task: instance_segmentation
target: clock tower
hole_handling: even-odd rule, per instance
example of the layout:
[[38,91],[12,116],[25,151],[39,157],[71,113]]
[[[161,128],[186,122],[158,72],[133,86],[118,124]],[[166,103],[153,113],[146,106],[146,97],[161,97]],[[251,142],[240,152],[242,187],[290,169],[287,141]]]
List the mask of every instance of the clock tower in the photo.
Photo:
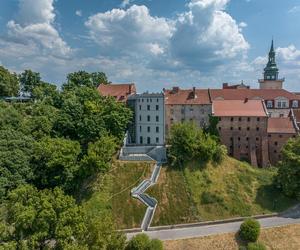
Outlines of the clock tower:
[[271,46],[268,57],[268,62],[265,68],[264,69],[264,78],[258,80],[260,85],[260,89],[282,89],[283,85],[284,79],[280,79],[278,78],[279,72],[275,59],[276,54],[275,53],[273,39],[271,45]]

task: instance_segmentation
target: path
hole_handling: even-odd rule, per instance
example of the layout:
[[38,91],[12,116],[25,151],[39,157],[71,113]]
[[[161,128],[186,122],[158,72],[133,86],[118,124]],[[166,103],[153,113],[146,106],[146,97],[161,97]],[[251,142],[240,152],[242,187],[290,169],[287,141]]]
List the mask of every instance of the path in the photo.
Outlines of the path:
[[[161,240],[172,240],[198,237],[219,234],[237,232],[242,222],[241,220],[236,222],[228,222],[224,223],[207,225],[189,226],[183,228],[179,228],[159,230],[154,230],[148,229],[151,231],[144,232],[152,238],[157,238]],[[258,219],[258,220],[263,228],[274,227],[293,224],[300,224],[300,205],[295,207],[280,215],[272,217]],[[138,233],[128,233],[126,237],[130,238]]]
[[157,183],[157,179],[158,179],[161,167],[161,163],[156,163],[150,179],[144,180],[136,187],[131,190],[131,194],[134,198],[138,199],[147,206],[147,209],[145,214],[141,225],[141,229],[144,231],[148,230],[148,228],[150,225],[154,215],[157,204],[157,200],[155,198],[148,196],[150,195],[145,194],[145,191],[150,187]]

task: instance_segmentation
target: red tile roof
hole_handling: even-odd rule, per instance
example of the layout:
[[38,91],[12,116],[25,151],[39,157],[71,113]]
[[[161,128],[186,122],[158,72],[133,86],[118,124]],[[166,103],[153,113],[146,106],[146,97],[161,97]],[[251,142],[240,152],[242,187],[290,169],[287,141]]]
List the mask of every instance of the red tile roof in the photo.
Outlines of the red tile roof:
[[270,133],[292,133],[292,134],[296,133],[296,130],[291,119],[288,117],[286,118],[269,118],[268,121],[268,127],[267,132]]
[[134,94],[136,94],[136,90],[134,82],[130,84],[100,84],[97,88],[101,95],[106,96],[110,96],[115,97],[117,101],[123,102],[127,101],[128,96]]
[[180,89],[177,87],[175,87],[171,90],[164,90],[165,98],[165,104],[168,105],[181,105],[186,104],[188,105],[211,104],[208,91],[207,89],[195,89],[193,92],[193,89]]
[[267,115],[264,104],[261,100],[217,100],[213,101],[213,115],[219,117],[237,116],[258,117],[267,117]]
[[274,100],[277,97],[285,97],[290,100],[300,100],[300,96],[282,89],[209,89],[212,101],[213,100],[219,99],[230,100],[244,100],[245,98],[254,99]]

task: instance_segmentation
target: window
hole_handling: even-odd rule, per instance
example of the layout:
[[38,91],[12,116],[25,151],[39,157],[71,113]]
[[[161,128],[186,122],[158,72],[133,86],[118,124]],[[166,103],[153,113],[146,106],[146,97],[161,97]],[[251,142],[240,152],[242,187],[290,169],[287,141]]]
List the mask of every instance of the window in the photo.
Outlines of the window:
[[274,145],[277,146],[278,144],[277,140],[276,142],[275,140]]
[[282,102],[282,108],[286,108],[287,107],[287,103],[286,102]]
[[193,112],[194,111],[193,108],[190,108],[190,112]]
[[184,114],[184,110],[185,111],[183,107],[181,109],[181,114]]
[[159,110],[159,105],[156,105],[156,110]]
[[233,127],[230,127],[230,130],[233,130]]
[[258,123],[260,120],[259,116],[257,119]]
[[243,118],[239,117],[239,121],[242,121],[242,119]]
[[271,137],[271,134],[269,134],[268,137]]
[[256,137],[256,141],[259,141],[259,139],[260,138]]
[[241,130],[241,127],[239,127],[238,130]]
[[150,115],[147,116],[147,121],[150,122]]
[[157,97],[156,101],[159,102],[159,99]]
[[150,102],[152,102],[152,99],[150,97]]
[[143,120],[142,119],[141,115],[139,115],[139,121]]
[[248,116],[247,121],[250,122],[250,117],[249,118]]
[[147,137],[147,144],[151,144],[151,138],[149,137]]
[[156,129],[156,133],[159,133],[159,127],[157,125]]
[[234,121],[234,119],[235,118],[231,117],[231,121]]
[[257,126],[256,131],[259,131],[259,127],[258,128]]
[[294,108],[298,108],[298,101],[297,100],[293,100],[292,103],[292,107]]
[[159,116],[156,116],[156,122],[159,122]]
[[249,141],[249,137],[246,137],[246,141]]
[[140,132],[142,132],[142,126],[140,126]]
[[140,136],[140,144],[143,144],[143,138],[144,137]]
[[241,140],[239,136],[238,139],[239,142]]
[[221,127],[217,128],[220,130],[221,130]]
[[282,117],[280,118],[284,117],[284,114],[280,114],[279,117]]
[[282,135],[280,133],[279,138],[282,138]]
[[220,116],[219,119],[220,122],[222,120]]
[[147,132],[150,132],[151,128],[150,130],[150,126],[147,127]]
[[174,110],[172,108],[171,110],[171,114],[174,114]]
[[233,137],[232,138],[231,136],[230,141],[233,141]]
[[247,131],[251,130],[250,129],[250,127],[247,127]]
[[142,99],[142,102],[144,102],[144,99]]
[[149,112],[150,108],[150,105],[147,105],[147,109]]
[[267,101],[267,108],[272,108],[273,106],[273,102],[271,101]]
[[147,102],[148,104],[149,100],[147,97]]
[[156,143],[159,143],[159,139],[160,138],[156,137]]
[[274,153],[277,153],[277,150],[274,150]]
[[141,110],[141,105],[139,105],[139,110]]

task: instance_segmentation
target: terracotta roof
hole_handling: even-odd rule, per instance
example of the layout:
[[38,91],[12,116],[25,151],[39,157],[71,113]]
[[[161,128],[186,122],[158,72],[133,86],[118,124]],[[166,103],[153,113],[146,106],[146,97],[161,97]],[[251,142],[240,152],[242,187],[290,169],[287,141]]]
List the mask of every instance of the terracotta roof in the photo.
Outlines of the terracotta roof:
[[168,105],[181,105],[185,104],[189,105],[204,104],[211,104],[208,91],[207,89],[180,89],[177,87],[175,87],[171,90],[164,90],[165,98],[165,104]]
[[267,132],[270,133],[296,133],[296,130],[291,119],[288,117],[284,118],[269,118],[268,121],[268,127]]
[[260,100],[216,100],[214,101],[213,102],[213,115],[219,117],[235,116],[260,117],[266,117],[267,115],[264,105],[264,103]]
[[133,83],[129,84],[100,84],[97,88],[101,95],[106,96],[110,96],[115,97],[117,101],[123,102],[127,101],[128,96],[132,94],[135,94],[136,92],[135,84]]
[[285,97],[290,100],[300,100],[300,96],[282,89],[209,89],[212,100],[220,99],[229,100],[244,100],[245,98],[254,99],[274,100],[277,97]]

